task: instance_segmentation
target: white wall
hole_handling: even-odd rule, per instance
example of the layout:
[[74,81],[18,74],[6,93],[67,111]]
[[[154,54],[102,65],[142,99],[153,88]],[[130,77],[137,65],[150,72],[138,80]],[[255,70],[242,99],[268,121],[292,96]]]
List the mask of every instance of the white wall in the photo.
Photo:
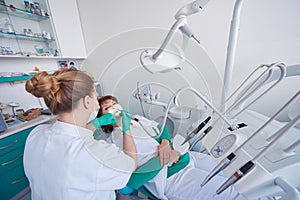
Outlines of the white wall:
[[[245,0],[242,7],[241,15],[240,30],[235,66],[235,75],[248,70],[262,63],[268,63],[280,60],[289,65],[299,63],[300,58],[297,53],[300,47],[300,31],[298,19],[300,19],[300,1],[296,0]],[[147,0],[99,1],[91,0],[81,1],[77,1],[80,12],[87,50],[89,54],[101,43],[114,35],[130,30],[143,27],[154,27],[169,28],[174,21],[174,16],[178,9],[187,3],[192,2],[187,0],[159,0],[145,1]],[[235,1],[231,0],[211,0],[205,7],[202,12],[189,17],[188,22],[214,62],[220,71],[223,72],[225,64],[226,52],[228,36],[233,6]],[[147,40],[152,38],[144,38]]]
[[[300,63],[299,50],[300,52],[300,30],[299,26],[300,12],[300,0],[245,0],[242,7],[241,14],[240,28],[233,74],[232,86],[233,90],[254,68],[263,63],[267,64],[278,61],[282,61],[288,65],[291,65]],[[86,63],[86,68],[95,73],[100,73],[106,66],[102,65],[101,55],[96,63],[94,52],[100,47],[112,38],[134,29],[153,28],[169,29],[174,21],[174,16],[178,9],[184,5],[191,2],[187,0],[154,0],[150,1],[142,0],[127,0],[117,1],[89,0],[81,1],[77,0],[81,20],[89,59]],[[196,14],[188,17],[188,24],[193,30],[196,36],[201,42],[209,57],[214,64],[219,75],[209,78],[223,77],[226,58],[227,44],[231,18],[235,1],[233,0],[211,0],[204,8],[202,12]],[[148,35],[140,35],[135,40],[152,40]],[[88,64],[91,54],[94,57],[93,66]],[[114,47],[116,50],[123,47],[122,41]],[[111,49],[107,49],[107,53],[115,50]],[[161,35],[162,39],[166,35]],[[99,65],[95,66],[97,62]]]
[[[41,107],[42,105],[37,98],[34,97],[30,94],[25,91],[25,81],[17,81],[19,82],[5,83],[0,83],[0,102],[6,104],[10,102],[18,102],[20,106],[16,109],[21,108],[25,110],[25,111],[31,108]],[[45,71],[49,71],[54,70],[58,68],[57,61],[54,59],[32,58],[28,59],[22,58],[0,58],[0,72],[21,72],[25,73],[32,72],[34,67],[37,66],[40,70]],[[3,113],[11,113],[10,107],[3,110]]]

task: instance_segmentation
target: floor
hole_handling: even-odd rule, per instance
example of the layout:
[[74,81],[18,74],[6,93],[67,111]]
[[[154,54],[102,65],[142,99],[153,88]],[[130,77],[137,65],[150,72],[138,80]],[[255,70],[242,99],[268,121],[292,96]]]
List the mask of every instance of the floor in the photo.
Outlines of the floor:
[[[116,200],[137,200],[148,199],[140,194],[135,193],[131,195],[124,195],[118,194]],[[10,200],[31,200],[30,193],[31,195],[29,188],[27,188],[13,198]]]

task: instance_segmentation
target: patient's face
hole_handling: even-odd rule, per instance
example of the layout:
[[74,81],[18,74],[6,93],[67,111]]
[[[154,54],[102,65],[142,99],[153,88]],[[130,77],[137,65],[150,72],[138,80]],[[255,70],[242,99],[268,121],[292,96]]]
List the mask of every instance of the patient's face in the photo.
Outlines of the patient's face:
[[109,112],[112,108],[112,106],[117,104],[118,103],[110,99],[106,99],[108,100],[103,101],[100,106],[103,114],[105,114]]

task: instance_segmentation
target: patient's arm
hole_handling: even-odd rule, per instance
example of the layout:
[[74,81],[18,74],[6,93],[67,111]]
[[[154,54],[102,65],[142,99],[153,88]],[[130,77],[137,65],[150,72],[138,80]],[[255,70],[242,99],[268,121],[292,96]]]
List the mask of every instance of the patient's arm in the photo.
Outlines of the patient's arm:
[[159,156],[161,165],[165,165],[171,162],[170,157],[171,159],[171,149],[169,141],[166,139],[162,139],[162,140],[159,146],[157,147],[156,156]]
[[175,150],[171,150],[170,155],[170,163],[177,163],[177,161],[178,161],[180,156],[180,152]]

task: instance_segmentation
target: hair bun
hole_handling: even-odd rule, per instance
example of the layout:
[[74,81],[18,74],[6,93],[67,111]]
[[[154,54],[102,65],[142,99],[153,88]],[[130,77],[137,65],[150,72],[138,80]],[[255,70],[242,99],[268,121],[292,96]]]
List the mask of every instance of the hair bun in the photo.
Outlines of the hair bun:
[[55,76],[48,76],[50,75],[46,72],[44,71],[34,75],[31,79],[27,80],[25,87],[26,91],[32,94],[37,97],[46,97],[51,94],[55,93],[59,88],[59,85],[57,80]]

